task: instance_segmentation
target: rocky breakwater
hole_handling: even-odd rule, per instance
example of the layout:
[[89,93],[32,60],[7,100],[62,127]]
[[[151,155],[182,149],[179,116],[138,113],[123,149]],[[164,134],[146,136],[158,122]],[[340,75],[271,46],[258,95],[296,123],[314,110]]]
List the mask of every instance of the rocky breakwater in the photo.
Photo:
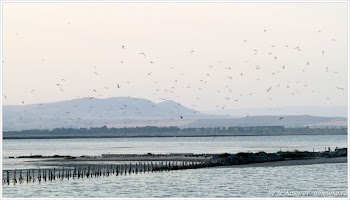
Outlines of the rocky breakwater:
[[216,165],[237,165],[255,163],[271,162],[276,161],[294,160],[311,159],[321,158],[342,157],[347,157],[347,148],[337,148],[333,151],[331,150],[320,152],[298,151],[299,150],[291,151],[280,151],[276,153],[267,153],[262,151],[256,153],[242,152],[235,154],[230,154],[226,153],[213,155],[212,160],[211,158],[210,163],[216,163]]

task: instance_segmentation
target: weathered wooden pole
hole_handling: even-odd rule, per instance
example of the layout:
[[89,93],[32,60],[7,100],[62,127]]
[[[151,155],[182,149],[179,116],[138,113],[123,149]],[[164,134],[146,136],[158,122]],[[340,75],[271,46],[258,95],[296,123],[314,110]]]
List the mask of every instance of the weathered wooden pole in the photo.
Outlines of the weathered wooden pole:
[[23,180],[22,174],[22,170],[20,170],[20,173],[19,182],[22,183],[22,178]]
[[28,174],[29,178],[29,181],[31,181],[31,172],[29,168],[28,172],[29,176]]
[[13,170],[13,178],[14,184],[17,183],[16,174],[16,170]]
[[10,177],[8,169],[6,172],[7,174],[7,184],[10,184]]
[[64,178],[65,172],[64,174],[65,171],[63,166],[62,171],[62,176],[61,176],[63,181]]
[[38,172],[38,180],[40,184],[41,181],[41,171],[42,171],[39,167]]

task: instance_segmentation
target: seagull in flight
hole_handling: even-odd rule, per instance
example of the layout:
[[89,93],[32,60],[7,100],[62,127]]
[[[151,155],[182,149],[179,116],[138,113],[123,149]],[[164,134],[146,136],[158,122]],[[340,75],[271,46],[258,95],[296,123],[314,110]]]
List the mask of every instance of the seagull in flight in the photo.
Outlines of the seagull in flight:
[[191,54],[195,52],[194,50],[191,50],[190,53]]
[[122,49],[125,49],[125,46],[123,44],[122,47],[121,45]]
[[282,120],[283,118],[284,117],[280,117],[279,120]]
[[271,85],[267,90],[268,93],[272,88]]
[[145,53],[143,52],[138,53],[144,55],[144,57],[147,57]]

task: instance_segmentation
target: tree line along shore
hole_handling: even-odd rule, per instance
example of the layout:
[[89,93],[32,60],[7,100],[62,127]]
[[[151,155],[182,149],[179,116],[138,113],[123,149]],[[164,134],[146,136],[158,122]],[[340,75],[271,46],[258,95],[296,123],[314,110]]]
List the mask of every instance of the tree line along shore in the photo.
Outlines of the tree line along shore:
[[101,127],[79,128],[56,128],[51,130],[45,129],[38,129],[15,131],[3,131],[3,139],[47,139],[70,138],[107,138],[130,137],[189,137],[224,136],[266,136],[289,135],[347,135],[347,127],[334,128],[336,127],[316,128],[303,127],[301,128],[287,128],[283,126],[256,126],[252,127],[248,126],[223,127],[203,128],[181,128],[172,126],[166,127],[147,126],[143,127],[119,128],[109,128],[105,126]]

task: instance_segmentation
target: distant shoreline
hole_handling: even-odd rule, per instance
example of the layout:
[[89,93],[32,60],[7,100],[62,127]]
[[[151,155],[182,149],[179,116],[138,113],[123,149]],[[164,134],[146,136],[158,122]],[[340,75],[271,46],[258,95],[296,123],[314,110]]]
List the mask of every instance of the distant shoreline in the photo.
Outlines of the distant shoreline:
[[117,128],[109,128],[104,126],[102,127],[96,127],[73,129],[75,128],[58,128],[50,130],[43,129],[36,129],[17,131],[7,131],[3,132],[3,139],[57,139],[80,138],[134,138],[157,137],[212,137],[221,136],[219,137],[228,136],[272,136],[295,135],[347,135],[347,128],[311,128],[307,127],[293,128],[287,128],[283,126],[250,126],[244,127],[240,126],[224,127],[198,128],[181,128],[172,126],[166,127],[149,126],[141,127]]
[[245,134],[230,135],[228,134],[208,135],[140,135],[120,136],[104,135],[100,136],[94,135],[78,135],[58,136],[13,136],[15,137],[7,136],[3,136],[3,140],[27,139],[80,139],[88,138],[86,139],[100,138],[156,138],[187,137],[226,137],[247,136],[287,136],[296,135],[294,136],[303,135],[348,135],[346,134],[330,134],[321,133],[317,134],[267,134],[263,135]]

